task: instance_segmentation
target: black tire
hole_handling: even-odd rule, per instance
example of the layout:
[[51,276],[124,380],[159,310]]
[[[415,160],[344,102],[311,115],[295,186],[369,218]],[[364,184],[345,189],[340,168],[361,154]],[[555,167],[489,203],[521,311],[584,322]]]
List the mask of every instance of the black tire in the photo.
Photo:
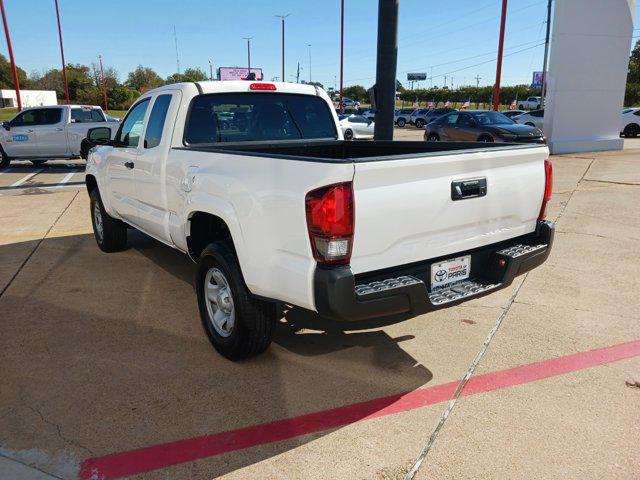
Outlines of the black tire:
[[347,129],[344,133],[344,139],[348,141],[349,141],[353,140],[354,136],[353,132],[351,129]]
[[494,141],[492,137],[488,135],[484,135],[478,138],[479,143],[480,142],[489,143],[493,143]]
[[525,108],[523,104],[520,104],[519,106],[519,110],[525,110]]
[[[90,194],[90,207],[92,224],[95,238],[100,249],[105,252],[110,253],[125,250],[127,245],[127,228],[125,224],[109,216],[105,210],[97,188],[94,188]],[[100,229],[97,225],[97,214],[99,211],[102,228],[102,233],[100,233]]]
[[6,154],[2,148],[0,146],[0,152],[1,156],[0,161],[0,169],[4,169],[9,167],[11,160]]
[[89,151],[91,147],[87,139],[83,139],[81,143],[80,150],[80,157],[85,160],[87,160]]
[[[262,301],[252,296],[245,284],[233,248],[228,241],[219,241],[208,245],[201,254],[198,264],[196,284],[199,310],[204,329],[211,343],[220,354],[230,360],[239,360],[255,356],[265,351],[272,341],[277,319],[277,309],[274,303]],[[208,289],[207,280],[209,274],[213,269],[222,273],[230,288],[232,297],[231,301],[234,323],[229,332],[225,336],[217,331],[209,312],[211,303],[208,299],[204,289]]]
[[428,135],[426,140],[429,141],[440,141],[440,138],[436,133],[432,133]]
[[40,166],[47,162],[47,160],[30,160],[31,163],[35,166]]
[[425,125],[424,120],[418,119],[416,119],[415,124],[416,128],[423,129]]
[[398,127],[402,128],[405,127],[406,123],[406,120],[403,118],[399,118],[396,123]]
[[640,133],[640,127],[636,124],[630,124],[625,127],[623,132],[623,136],[628,137],[637,137]]

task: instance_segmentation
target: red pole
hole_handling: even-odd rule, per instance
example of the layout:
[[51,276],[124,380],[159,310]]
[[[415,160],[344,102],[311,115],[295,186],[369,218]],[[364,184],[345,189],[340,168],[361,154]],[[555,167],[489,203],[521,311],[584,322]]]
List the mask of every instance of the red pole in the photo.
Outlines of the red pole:
[[340,114],[344,113],[343,112],[343,70],[344,48],[344,0],[341,0],[341,36],[340,59],[340,90],[339,103],[340,101],[339,108]]
[[108,113],[107,95],[106,92],[104,75],[102,59],[101,55],[99,55],[100,66],[102,82],[102,86],[104,99],[105,111]]
[[62,63],[63,81],[64,80],[66,96],[66,103],[69,104],[70,102],[68,85],[66,71],[66,64],[64,54],[63,42],[62,38],[60,17],[58,4],[58,0],[55,0],[55,3],[57,18],[59,34],[60,47],[61,49]]
[[7,43],[11,64],[12,69],[12,73],[16,95],[18,111],[22,111],[22,105],[20,91],[19,80],[16,65],[14,58],[10,36],[6,16],[3,0],[0,0],[0,5],[6,37]]
[[284,82],[286,81],[285,76],[285,18],[283,15],[282,20],[282,81]]
[[502,0],[502,8],[500,28],[499,47],[497,61],[497,66],[495,86],[494,93],[494,111],[498,111],[499,105],[500,86],[502,62],[503,54],[504,38],[506,18],[507,8],[507,0]]

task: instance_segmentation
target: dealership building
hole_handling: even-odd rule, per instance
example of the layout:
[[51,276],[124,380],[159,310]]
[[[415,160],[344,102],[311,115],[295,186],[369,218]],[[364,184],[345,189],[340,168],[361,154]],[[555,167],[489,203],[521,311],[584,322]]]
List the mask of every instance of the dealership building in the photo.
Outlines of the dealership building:
[[[46,106],[58,104],[55,91],[43,90],[20,90],[20,96],[23,107]],[[17,102],[16,91],[12,89],[0,89],[0,108],[11,107],[18,107]]]

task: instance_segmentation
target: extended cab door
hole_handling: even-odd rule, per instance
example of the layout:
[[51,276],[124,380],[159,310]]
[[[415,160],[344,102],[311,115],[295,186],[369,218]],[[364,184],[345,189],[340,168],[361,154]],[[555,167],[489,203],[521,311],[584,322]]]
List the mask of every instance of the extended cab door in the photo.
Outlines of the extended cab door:
[[136,209],[134,168],[140,146],[144,122],[150,101],[149,97],[141,100],[132,107],[122,122],[114,140],[114,147],[106,154],[108,189],[111,194],[111,203],[116,212],[124,219],[136,225]]
[[137,219],[136,223],[146,232],[162,240],[171,241],[169,230],[165,175],[166,159],[170,149],[173,126],[181,98],[181,92],[167,90],[160,93],[153,98],[149,116],[147,121],[143,141],[135,165]]
[[37,139],[39,155],[54,158],[62,156],[68,156],[68,145],[65,125],[68,123],[68,109],[59,108],[47,108],[39,109],[41,113],[41,119],[40,123],[37,127]]
[[37,145],[36,126],[41,119],[40,109],[32,109],[23,111],[14,117],[9,123],[9,130],[2,129],[2,144],[7,156],[15,158],[31,158],[39,155]]

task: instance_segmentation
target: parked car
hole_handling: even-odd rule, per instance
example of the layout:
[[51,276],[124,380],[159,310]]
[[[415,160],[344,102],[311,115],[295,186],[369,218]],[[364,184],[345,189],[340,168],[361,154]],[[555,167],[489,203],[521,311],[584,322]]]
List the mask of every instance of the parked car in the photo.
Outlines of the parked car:
[[512,118],[512,119],[518,123],[537,127],[541,130],[543,130],[544,110],[535,110],[518,115]]
[[365,110],[362,114],[364,117],[373,120],[375,120],[375,116],[376,112],[375,110],[369,109],[370,110]]
[[522,110],[507,110],[499,112],[506,116],[510,118],[527,113],[528,112],[526,112]]
[[369,139],[373,138],[374,132],[374,121],[361,115],[349,115],[340,117],[340,126],[343,132],[344,140],[365,139]]
[[110,115],[105,113],[104,116],[105,114],[106,121],[111,122],[120,122],[121,119],[116,117],[114,117]]
[[410,118],[412,114],[416,109],[412,108],[403,108],[405,109],[396,110],[395,112],[394,121],[397,126],[401,128],[405,126],[406,124],[410,123]]
[[342,106],[345,107],[351,106],[352,107],[358,107],[360,106],[360,102],[356,101],[346,97],[343,97],[342,102]]
[[630,108],[622,111],[621,118],[621,124],[620,131],[622,136],[627,137],[637,137],[640,133],[640,108]]
[[433,109],[426,108],[424,109],[417,109],[411,114],[410,119],[410,123],[414,125],[418,128],[423,128],[426,123],[426,115]]
[[[135,228],[186,254],[197,264],[194,284],[203,327],[213,346],[228,359],[246,358],[268,349],[284,307],[309,311],[336,320],[355,323],[391,315],[414,316],[454,305],[509,286],[516,277],[542,264],[549,255],[555,227],[544,218],[551,192],[552,170],[546,145],[474,144],[467,146],[421,142],[345,142],[328,95],[314,87],[296,84],[243,81],[211,82],[206,81],[167,85],[142,94],[128,112],[113,140],[107,127],[91,128],[87,138],[93,144],[87,163],[85,180],[95,240],[105,253],[125,250],[129,228]],[[216,115],[232,105],[248,114],[245,127],[223,128]]]
[[118,123],[108,121],[101,107],[84,105],[61,105],[59,106],[33,107],[24,109],[10,120],[2,123],[3,129],[0,129],[0,145],[2,158],[0,162],[0,168],[7,168],[13,159],[24,159],[38,165],[55,158],[68,158],[81,157],[85,158],[88,151],[87,143],[83,142],[89,129],[96,126],[107,124],[112,134],[119,128]]
[[457,109],[449,107],[445,107],[441,108],[431,109],[427,114],[425,114],[423,119],[420,119],[424,121],[424,125],[420,121],[420,128],[435,120],[449,113],[458,111]]
[[521,101],[518,104],[518,108],[521,110],[537,110],[542,108],[542,97],[538,96],[532,96],[527,98],[527,100]]
[[428,141],[462,141],[531,143],[546,143],[542,132],[535,127],[517,124],[511,119],[498,112],[482,110],[470,110],[450,113],[428,124],[423,138]]

